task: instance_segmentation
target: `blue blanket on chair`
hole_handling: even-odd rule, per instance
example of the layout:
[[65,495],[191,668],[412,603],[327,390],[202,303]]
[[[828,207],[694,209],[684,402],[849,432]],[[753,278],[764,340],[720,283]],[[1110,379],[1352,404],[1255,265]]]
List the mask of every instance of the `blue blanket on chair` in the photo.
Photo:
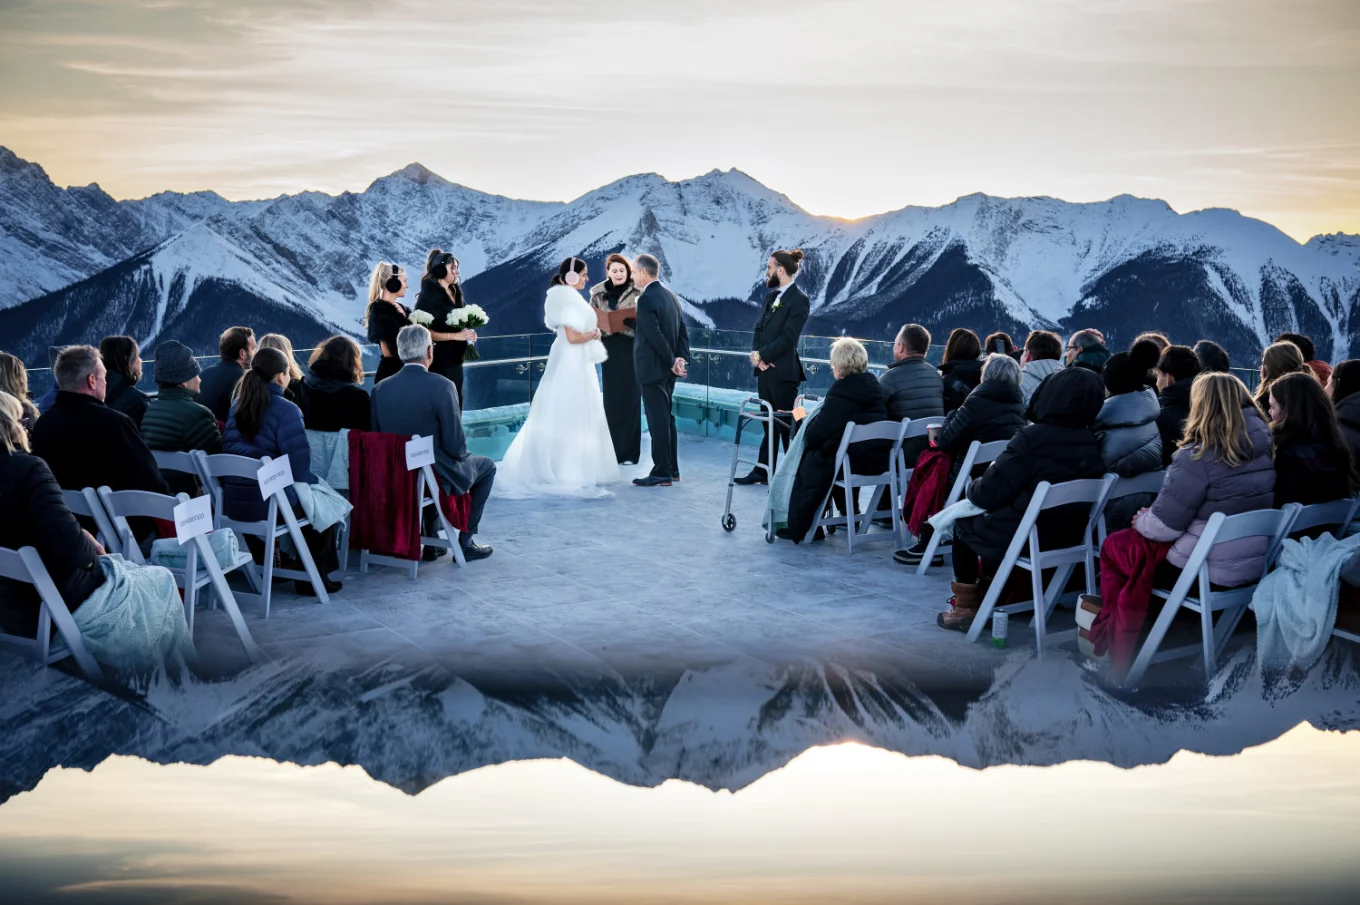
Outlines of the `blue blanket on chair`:
[[1258,665],[1263,670],[1290,668],[1305,670],[1311,668],[1322,655],[1335,626],[1341,570],[1360,550],[1360,534],[1338,541],[1328,533],[1317,539],[1285,540],[1275,569],[1260,582],[1253,596],[1252,608],[1256,614]]
[[87,647],[98,662],[115,669],[147,674],[178,658],[191,663],[195,655],[176,581],[166,568],[133,564],[114,554],[99,557],[99,565],[105,577],[104,583],[74,611],[73,617]]

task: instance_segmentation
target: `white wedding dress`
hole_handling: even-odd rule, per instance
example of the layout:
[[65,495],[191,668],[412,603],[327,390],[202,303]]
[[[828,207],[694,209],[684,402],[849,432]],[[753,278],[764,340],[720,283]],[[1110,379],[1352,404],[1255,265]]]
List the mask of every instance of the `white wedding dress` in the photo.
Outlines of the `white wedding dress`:
[[564,285],[549,288],[545,302],[545,325],[557,333],[527,418],[498,467],[494,485],[502,497],[519,498],[541,496],[588,497],[609,496],[606,486],[623,480],[608,427],[596,365],[608,357],[603,345],[598,339],[581,344],[569,343],[564,328],[569,327],[579,332],[591,332],[598,326],[594,310],[578,292]]

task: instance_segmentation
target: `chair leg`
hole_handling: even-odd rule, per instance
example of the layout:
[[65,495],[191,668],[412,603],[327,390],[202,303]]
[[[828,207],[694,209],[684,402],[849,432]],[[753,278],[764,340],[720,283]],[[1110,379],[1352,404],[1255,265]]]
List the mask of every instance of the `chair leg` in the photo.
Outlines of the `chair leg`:
[[1031,592],[1034,600],[1033,623],[1037,655],[1041,660],[1045,652],[1046,630],[1046,623],[1049,613],[1046,597],[1045,590],[1042,584],[1042,569],[1032,560],[1028,568],[1031,575]]
[[271,606],[275,548],[276,538],[272,531],[265,536],[265,550],[263,567],[263,587],[261,593],[263,598],[265,610],[265,618],[269,618]]
[[1125,685],[1131,687],[1136,686],[1144,676],[1167,633],[1178,610],[1182,598],[1175,599],[1167,599],[1152,628],[1137,655],[1124,680]]
[[351,524],[351,516],[347,514],[338,540],[339,546],[339,563],[338,570],[343,578],[344,573],[348,572],[349,554],[349,539]]
[[[258,662],[263,659],[263,654],[256,645],[246,625],[236,600],[217,561],[212,556],[205,537],[194,538],[200,543],[203,556],[208,557],[204,562],[212,587],[228,616],[249,659],[253,662]],[[249,569],[253,567],[253,563],[241,566],[247,570],[247,581],[251,580]]]
[[[1206,680],[1213,675],[1216,667],[1215,646],[1216,635],[1213,616],[1211,592],[1207,578],[1202,577],[1200,582],[1201,622],[1203,656],[1203,673]],[[1225,611],[1222,619],[1228,618]]]

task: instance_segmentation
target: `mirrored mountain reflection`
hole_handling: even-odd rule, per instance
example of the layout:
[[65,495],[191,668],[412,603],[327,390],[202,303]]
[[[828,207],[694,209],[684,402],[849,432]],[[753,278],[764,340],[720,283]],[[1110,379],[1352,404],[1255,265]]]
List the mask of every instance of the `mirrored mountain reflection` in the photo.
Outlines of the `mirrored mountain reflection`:
[[91,768],[113,754],[134,755],[156,763],[208,764],[226,755],[258,756],[303,765],[358,765],[377,780],[413,795],[447,777],[488,765],[526,759],[566,758],[622,783],[650,788],[675,778],[715,790],[740,790],[814,746],[850,740],[912,756],[939,755],[973,768],[1095,760],[1123,767],[1163,763],[1180,749],[1223,756],[1272,740],[1305,720],[1322,729],[1360,729],[1360,680],[1352,650],[1334,646],[1310,674],[1287,688],[1263,688],[1249,650],[1240,651],[1207,687],[1173,700],[1128,698],[1107,691],[1073,660],[1060,656],[1041,661],[1017,652],[973,688],[941,683],[913,672],[910,664],[878,664],[873,670],[812,661],[778,666],[746,657],[700,665],[617,670],[600,663],[460,671],[390,658],[358,670],[306,656],[272,662],[222,681],[155,690],[144,700],[125,699],[58,672],[39,673],[9,658],[0,660],[0,725],[0,802],[33,787],[55,766]]

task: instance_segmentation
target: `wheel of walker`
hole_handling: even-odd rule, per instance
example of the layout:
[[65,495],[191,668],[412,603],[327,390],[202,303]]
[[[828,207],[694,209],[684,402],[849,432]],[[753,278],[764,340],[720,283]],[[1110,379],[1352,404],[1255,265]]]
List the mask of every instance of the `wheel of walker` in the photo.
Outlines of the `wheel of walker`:
[[776,534],[772,531],[767,531],[765,537],[767,544],[774,544],[776,539]]
[[734,514],[728,513],[722,518],[722,526],[726,532],[730,532],[734,531],[736,524],[736,520]]

